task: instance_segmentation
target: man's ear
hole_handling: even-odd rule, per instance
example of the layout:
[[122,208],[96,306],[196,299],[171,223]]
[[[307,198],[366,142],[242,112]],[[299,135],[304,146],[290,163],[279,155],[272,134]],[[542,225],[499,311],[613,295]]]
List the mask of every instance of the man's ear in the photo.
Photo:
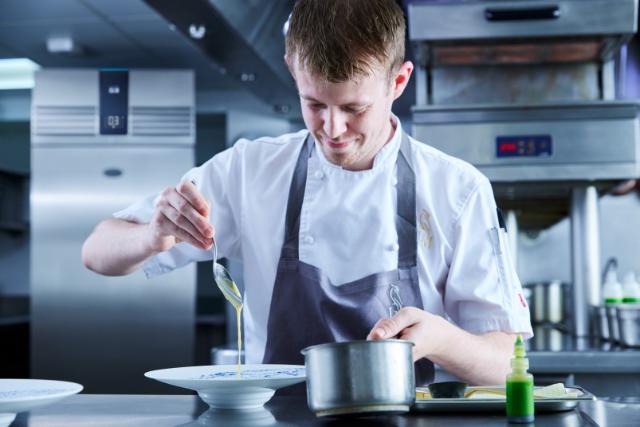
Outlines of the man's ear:
[[285,62],[290,73],[294,80],[295,82],[295,76],[294,69],[291,62],[290,58],[285,54],[284,57],[284,62]]
[[405,61],[401,66],[395,74],[393,78],[392,87],[394,100],[401,96],[405,89],[408,83],[415,65],[410,61]]

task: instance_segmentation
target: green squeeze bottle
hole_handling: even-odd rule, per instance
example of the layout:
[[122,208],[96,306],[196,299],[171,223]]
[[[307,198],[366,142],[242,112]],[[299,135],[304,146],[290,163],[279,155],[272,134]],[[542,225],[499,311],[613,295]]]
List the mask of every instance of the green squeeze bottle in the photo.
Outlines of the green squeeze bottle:
[[518,335],[514,348],[514,355],[511,361],[512,372],[507,376],[506,383],[506,410],[509,423],[532,423],[534,420],[534,415],[533,376],[527,372],[529,365],[522,337]]

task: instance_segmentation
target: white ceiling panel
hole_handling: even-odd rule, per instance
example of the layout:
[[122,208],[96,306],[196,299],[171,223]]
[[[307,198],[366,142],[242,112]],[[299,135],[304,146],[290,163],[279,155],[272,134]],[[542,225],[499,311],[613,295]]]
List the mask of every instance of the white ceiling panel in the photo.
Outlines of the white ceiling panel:
[[94,13],[77,0],[0,0],[0,26],[21,26],[30,23],[63,22],[71,22],[92,21],[97,19]]
[[15,52],[5,46],[0,44],[0,59],[8,58],[12,58],[17,56]]
[[124,54],[128,52],[136,52],[140,55],[148,55],[148,53],[140,50],[125,36],[105,22],[97,21],[90,23],[53,23],[29,25],[28,30],[22,31],[17,35],[14,28],[6,27],[0,27],[0,43],[8,46],[13,50],[24,54],[42,65],[48,65],[51,60],[57,59],[56,55],[49,54],[46,49],[46,41],[48,37],[57,36],[70,36],[78,44],[86,48],[87,56],[96,58]]
[[[130,68],[187,68],[195,70],[198,90],[242,88],[235,76],[220,73],[220,67],[180,32],[170,30],[170,23],[142,0],[0,0],[0,58],[27,57],[44,67],[86,67],[93,68],[119,66]],[[46,39],[53,36],[68,36],[85,49],[85,53],[77,56],[53,55],[46,50]]]
[[157,13],[145,3],[141,0],[75,0],[82,3],[88,8],[100,13],[105,17],[119,19],[127,19],[132,17],[149,16],[157,17]]

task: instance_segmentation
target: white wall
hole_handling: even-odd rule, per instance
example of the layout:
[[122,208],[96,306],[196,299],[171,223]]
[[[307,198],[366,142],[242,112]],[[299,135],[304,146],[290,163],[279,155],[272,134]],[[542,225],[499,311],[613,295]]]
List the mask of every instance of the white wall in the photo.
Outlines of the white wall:
[[219,91],[212,91],[198,92],[196,98],[196,108],[199,113],[211,113],[224,112],[227,116],[227,146],[231,146],[240,138],[257,138],[263,136],[274,136],[298,130],[297,128],[293,128],[288,119],[278,116],[270,107],[248,92],[239,90],[221,90]]
[[[637,192],[623,196],[605,196],[600,199],[600,216],[601,252],[600,269],[602,270],[607,259],[614,256],[618,259],[619,273],[619,280],[630,270],[640,274],[640,196]],[[531,239],[521,233],[519,237],[518,270],[522,283],[528,283],[558,279],[568,283],[572,283],[571,260],[571,247],[570,224],[568,218],[564,220],[547,230],[542,232],[537,238]]]

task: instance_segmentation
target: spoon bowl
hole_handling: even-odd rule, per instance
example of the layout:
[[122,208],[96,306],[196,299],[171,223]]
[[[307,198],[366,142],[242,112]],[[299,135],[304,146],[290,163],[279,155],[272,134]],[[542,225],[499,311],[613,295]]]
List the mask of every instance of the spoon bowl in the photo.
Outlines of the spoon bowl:
[[213,273],[215,282],[225,297],[236,309],[243,304],[241,294],[237,286],[226,269],[220,264],[214,261],[213,268]]
[[242,306],[242,296],[237,286],[224,266],[223,266],[217,262],[217,246],[214,239],[213,244],[213,277],[216,284],[227,300],[237,309]]

